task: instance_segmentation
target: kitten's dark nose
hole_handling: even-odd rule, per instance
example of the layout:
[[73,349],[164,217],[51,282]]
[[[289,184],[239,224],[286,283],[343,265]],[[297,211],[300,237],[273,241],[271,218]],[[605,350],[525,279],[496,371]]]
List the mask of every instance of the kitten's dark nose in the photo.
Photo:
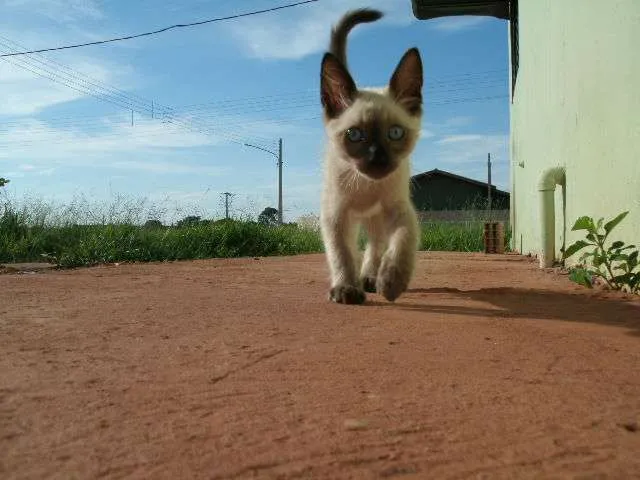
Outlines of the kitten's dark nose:
[[389,159],[387,154],[383,148],[377,145],[371,145],[368,149],[368,156],[367,160],[370,165],[381,166],[387,165],[389,163]]

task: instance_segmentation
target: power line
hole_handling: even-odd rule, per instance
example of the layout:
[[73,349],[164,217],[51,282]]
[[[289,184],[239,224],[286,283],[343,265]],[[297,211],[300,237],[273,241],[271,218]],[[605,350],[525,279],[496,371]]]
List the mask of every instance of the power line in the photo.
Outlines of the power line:
[[510,97],[507,95],[493,95],[495,96],[490,96],[467,98],[460,98],[442,101],[432,102],[425,102],[426,105],[431,106],[436,106],[453,104],[460,103],[471,103],[494,100],[506,99]]
[[[100,84],[87,77],[82,78],[83,74],[63,64],[49,58],[41,54],[35,54],[26,58],[16,59],[11,61],[7,59],[3,60],[19,67],[15,62],[20,62],[43,70],[46,67],[54,70],[54,75],[60,74],[72,80],[87,84],[91,86],[86,88],[96,87],[100,89],[105,90],[108,95],[131,98],[147,106],[149,101],[134,94],[128,93],[118,88]],[[27,47],[0,35],[0,47],[10,52],[18,50],[23,50]],[[44,67],[36,66],[33,62],[36,62]]]
[[7,57],[30,54],[76,48],[128,40],[141,37],[154,35],[165,32],[172,29],[183,28],[224,21],[262,14],[306,4],[317,2],[318,0],[305,0],[294,3],[266,9],[247,12],[224,17],[220,17],[194,22],[183,24],[176,24],[156,30],[142,33],[103,40],[70,45],[33,50],[0,54],[0,57]]
[[[441,76],[434,79],[430,77],[425,86],[428,89],[437,90],[440,85],[448,87],[454,85],[466,84],[470,87],[476,84],[468,82],[487,83],[493,83],[497,82],[501,84],[506,82],[506,77],[507,69],[497,69],[491,70],[459,73]],[[319,89],[316,87],[296,91],[275,93],[267,95],[244,97],[227,98],[220,100],[212,100],[201,103],[186,104],[174,106],[176,110],[187,110],[198,109],[204,106],[209,106],[245,103],[265,100],[270,101],[275,101],[281,98],[287,98],[303,96],[317,97]]]
[[[256,97],[228,99],[188,105],[183,105],[176,108],[164,107],[158,103],[104,84],[98,81],[93,81],[88,77],[62,64],[48,59],[41,55],[34,55],[26,59],[4,60],[37,75],[57,82],[81,93],[88,94],[127,109],[133,109],[140,113],[154,116],[154,104],[157,112],[166,119],[173,119],[176,111],[187,111],[206,110],[213,107],[218,113],[245,110],[245,106],[272,106],[311,107],[317,105],[315,89],[311,89],[295,92]],[[481,72],[472,72],[444,77],[426,86],[426,96],[430,97],[428,90],[454,93],[475,88],[490,88],[497,85],[495,80],[486,77],[500,72],[498,69]],[[16,48],[24,47],[0,35],[0,46],[4,44],[10,51]],[[299,105],[300,100],[307,100],[311,103]],[[439,85],[443,87],[458,87],[456,88],[438,88]],[[34,65],[35,61],[41,65]],[[297,101],[298,105],[291,104]],[[10,42],[11,46],[4,42]]]
[[[41,55],[31,55],[26,58],[3,58],[4,61],[42,77],[48,79],[84,94],[143,115],[150,115],[154,105],[160,113],[164,123],[181,125],[188,130],[196,130],[200,133],[211,134],[233,141],[240,144],[246,139],[233,132],[229,132],[225,135],[223,129],[216,129],[216,132],[211,132],[211,127],[204,128],[182,118],[177,118],[173,113],[173,109],[135,95],[131,95],[119,89],[107,85],[78,72],[60,63],[51,61]],[[8,42],[20,48],[19,44],[3,37],[4,42],[0,41],[0,48],[14,49]],[[36,65],[34,61],[40,64]]]
[[[111,117],[96,117],[90,118],[86,117],[77,119],[71,118],[60,121],[55,119],[39,120],[28,120],[5,122],[0,123],[0,137],[4,134],[18,135],[45,132],[51,132],[55,134],[62,130],[70,131],[81,130],[81,132],[100,131],[128,126],[131,118],[125,118],[125,114]],[[313,115],[254,119],[250,120],[238,119],[232,122],[226,121],[220,124],[212,122],[206,124],[212,128],[216,128],[220,125],[231,126],[246,131],[259,130],[266,126],[283,125],[289,123],[296,126],[300,122],[315,120],[323,117],[317,113]],[[175,125],[160,125],[157,121],[146,119],[138,119],[135,123],[135,130],[139,131],[149,127],[161,127],[163,132],[175,127]]]
[[[179,125],[188,130],[195,131],[199,133],[213,135],[229,140],[241,145],[247,138],[220,128],[213,132],[210,126],[205,123],[194,124],[194,118],[190,121],[184,117],[175,116],[171,107],[164,106],[159,103],[143,99],[137,96],[132,96],[118,89],[111,87],[80,73],[55,61],[55,66],[45,58],[41,60],[30,55],[27,59],[21,58],[3,58],[4,61],[42,77],[53,81],[78,92],[118,106],[127,110],[144,115],[150,115],[152,102],[161,114],[163,123]],[[252,137],[257,141],[266,140],[258,137]],[[44,66],[33,64],[34,60]],[[12,48],[5,43],[5,47]]]
[[[242,144],[248,141],[259,144],[267,148],[271,147],[275,143],[273,139],[250,133],[252,129],[246,128],[241,124],[230,131],[229,126],[224,130],[219,130],[217,125],[207,123],[200,127],[196,124],[192,126],[189,121],[169,121],[164,124],[158,120],[139,118],[131,128],[130,120],[126,114],[100,118],[82,117],[76,120],[72,117],[67,119],[29,120],[6,122],[0,125],[0,144],[32,144],[38,141],[47,141],[47,143],[57,143],[57,140],[69,141],[70,138],[58,138],[63,132],[75,136],[70,140],[94,139],[99,140],[112,136],[149,136],[166,134],[193,133],[200,135],[217,137],[235,144]],[[257,126],[254,130],[260,130]]]
[[[112,87],[39,54],[13,59],[3,58],[4,61],[82,93],[113,104],[130,111],[157,119],[152,113],[155,109],[166,126],[179,127],[201,134],[217,136],[240,145],[248,141],[267,147],[271,146],[273,139],[253,134],[261,125],[318,119],[317,114],[310,118],[273,118],[248,120],[233,118],[241,115],[297,109],[314,108],[315,114],[317,105],[315,89],[310,89],[305,91],[242,99],[229,99],[201,104],[185,105],[176,109]],[[431,88],[435,94],[439,90],[443,92],[454,93],[474,88],[473,82],[478,82],[476,88],[490,88],[495,85],[494,75],[499,74],[503,70],[491,70],[482,72],[470,72],[442,77],[431,84]],[[501,97],[461,98],[457,95],[448,96],[448,101],[426,94],[426,103],[433,105],[471,101],[480,101]],[[42,124],[36,125],[20,125],[23,133],[48,133],[49,127]],[[4,48],[9,51],[24,47],[4,37],[0,37],[0,49]],[[114,127],[97,120],[83,122],[83,127],[105,128]],[[47,123],[59,121],[64,123],[55,127],[63,126],[72,127],[73,119],[66,122],[61,118],[47,120]],[[4,122],[5,132],[7,126],[15,122]],[[12,143],[24,143],[22,139]],[[453,88],[442,89],[437,86]]]
[[[161,125],[158,121],[144,120],[137,121],[134,127],[130,127],[130,121],[123,117],[117,122],[107,122],[93,121],[55,124],[51,125],[42,122],[32,123],[15,123],[0,126],[0,143],[22,144],[27,143],[34,143],[33,136],[42,141],[52,139],[50,143],[54,143],[63,132],[74,136],[74,140],[94,138],[98,140],[114,135],[119,136],[159,135],[168,134],[193,134],[217,137],[235,144],[242,144],[248,140],[269,148],[274,143],[273,139],[245,133],[241,134],[229,133],[221,134],[215,125],[207,128],[187,128],[190,124],[182,125],[171,122],[167,125]],[[61,141],[69,141],[69,137]]]
[[[104,140],[110,138],[122,138],[123,132],[103,131],[100,127],[105,128],[124,125],[128,122],[122,117],[120,122],[115,124],[100,123],[98,119],[91,121],[85,121],[77,125],[85,127],[80,133],[69,129],[74,124],[64,123],[50,127],[42,124],[30,125],[21,124],[17,122],[10,122],[15,127],[11,129],[4,128],[0,130],[0,145],[26,146],[36,144],[46,140],[47,144],[67,143],[70,139],[56,139],[48,140],[46,138],[58,136],[61,131],[80,134],[82,138],[88,140],[94,138],[98,140]],[[478,97],[454,98],[442,101],[424,101],[428,107],[440,106],[461,103],[471,103],[505,99],[509,95],[495,95]],[[240,121],[239,124],[249,125],[254,124],[259,126],[266,124],[275,126],[290,123],[315,120],[321,119],[320,115],[314,115],[309,117],[282,118],[257,120],[253,122]],[[165,131],[145,130],[139,131],[140,127],[136,127],[137,132],[133,133],[129,138],[138,137],[146,138],[166,134],[178,134],[182,131]],[[259,138],[261,137],[241,136],[236,134],[222,135],[217,135],[233,143],[245,143],[250,138]],[[263,142],[253,141],[251,142],[268,149],[273,148],[271,140],[265,138]],[[40,134],[38,139],[15,139],[18,133],[22,135],[27,134]],[[209,133],[196,128],[195,132],[205,135]],[[215,132],[216,123],[206,125]],[[5,142],[1,141],[9,134],[13,135],[11,139],[7,138]],[[177,124],[171,124],[172,128],[181,127]],[[153,121],[148,120],[141,123],[148,124]],[[234,123],[225,122],[228,127]],[[90,133],[98,135],[93,138]]]
[[[252,101],[227,100],[223,100],[215,102],[209,102],[175,107],[174,111],[196,114],[203,111],[213,111],[213,114],[227,113],[231,113],[247,109],[254,111],[254,107],[284,109],[319,105],[319,93],[315,89],[311,92],[307,93],[293,93],[289,95],[283,95],[252,99],[246,99]],[[436,95],[443,96],[473,90],[484,90],[492,88],[499,88],[506,89],[507,81],[493,81],[480,81],[476,83],[459,86],[456,88],[443,88],[427,86],[424,93],[425,97],[430,97]]]

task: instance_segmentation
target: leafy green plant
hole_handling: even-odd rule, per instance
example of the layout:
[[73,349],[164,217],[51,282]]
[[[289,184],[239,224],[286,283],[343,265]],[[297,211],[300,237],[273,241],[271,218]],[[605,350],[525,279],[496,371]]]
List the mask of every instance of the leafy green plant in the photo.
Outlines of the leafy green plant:
[[569,258],[587,247],[592,247],[589,251],[583,253],[580,258],[580,264],[570,270],[570,277],[572,281],[592,289],[595,279],[600,278],[610,289],[627,291],[635,293],[640,290],[639,252],[634,245],[626,245],[621,241],[614,241],[607,247],[607,239],[614,228],[626,217],[629,212],[625,211],[606,223],[602,217],[596,223],[591,217],[585,216],[578,218],[571,231],[583,230],[587,232],[584,240],[579,240],[571,245],[564,251],[563,259]]

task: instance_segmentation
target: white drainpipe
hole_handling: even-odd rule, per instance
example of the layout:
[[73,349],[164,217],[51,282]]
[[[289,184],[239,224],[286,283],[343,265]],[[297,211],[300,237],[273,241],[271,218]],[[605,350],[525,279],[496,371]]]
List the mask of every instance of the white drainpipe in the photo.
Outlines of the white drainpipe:
[[555,167],[544,171],[540,179],[538,186],[540,206],[540,231],[541,239],[540,262],[540,268],[545,268],[552,267],[555,259],[555,197],[554,193],[557,185],[561,185],[564,190],[566,182],[565,170],[564,167]]

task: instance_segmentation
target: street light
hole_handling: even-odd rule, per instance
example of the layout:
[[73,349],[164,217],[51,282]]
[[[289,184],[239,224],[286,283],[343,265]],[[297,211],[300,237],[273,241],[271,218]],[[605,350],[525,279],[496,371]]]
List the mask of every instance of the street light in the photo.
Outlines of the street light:
[[250,147],[258,149],[266,152],[276,157],[278,166],[278,221],[281,226],[283,222],[282,207],[282,172],[282,138],[279,138],[279,144],[278,153],[272,151],[265,148],[247,143],[244,143],[244,145]]

